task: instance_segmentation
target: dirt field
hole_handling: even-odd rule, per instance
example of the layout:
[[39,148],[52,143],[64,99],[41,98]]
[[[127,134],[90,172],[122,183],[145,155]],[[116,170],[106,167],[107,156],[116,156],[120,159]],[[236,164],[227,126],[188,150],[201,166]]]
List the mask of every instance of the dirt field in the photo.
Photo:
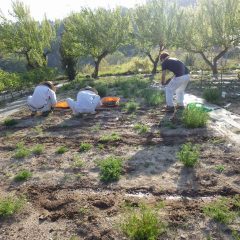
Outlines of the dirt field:
[[[128,239],[122,232],[120,227],[127,213],[126,206],[138,207],[142,202],[153,207],[163,202],[165,206],[158,211],[159,216],[167,225],[167,231],[158,239],[190,239],[194,240],[211,239],[219,240],[232,239],[232,229],[240,231],[240,221],[239,217],[227,225],[221,224],[206,216],[201,208],[206,204],[222,197],[232,198],[240,193],[240,154],[239,147],[229,142],[221,136],[216,135],[210,122],[208,128],[189,130],[180,125],[172,125],[167,121],[168,117],[160,112],[161,108],[141,107],[133,114],[127,113],[122,107],[101,110],[95,115],[85,115],[74,118],[69,110],[56,110],[46,118],[40,116],[30,117],[30,113],[26,110],[11,116],[19,122],[10,128],[0,124],[0,186],[1,196],[6,196],[10,194],[18,196],[24,195],[28,199],[22,211],[11,217],[5,218],[0,218],[0,240],[22,239],[41,240],[46,239],[63,240],[67,239],[75,240],[79,239],[92,240]],[[107,184],[100,181],[98,161],[112,155],[124,158],[124,169],[119,181]],[[184,167],[182,163],[177,160],[176,155],[183,143],[192,142],[200,145],[200,161],[193,169]],[[44,144],[44,150],[41,155],[31,154],[27,157],[20,159],[13,158],[18,142],[22,142],[27,149],[31,149],[38,144]],[[29,170],[33,175],[29,180],[21,182],[14,181],[14,176],[22,169]],[[148,124],[149,132],[140,135],[134,128],[135,123]],[[104,143],[100,140],[102,136],[113,133],[119,134],[120,139]],[[84,152],[79,152],[79,146],[83,142],[92,144],[92,148]],[[57,154],[55,150],[64,145],[68,151],[63,154]],[[75,155],[79,157],[83,163],[79,168],[74,164]],[[217,171],[217,166],[224,166],[224,171]]]

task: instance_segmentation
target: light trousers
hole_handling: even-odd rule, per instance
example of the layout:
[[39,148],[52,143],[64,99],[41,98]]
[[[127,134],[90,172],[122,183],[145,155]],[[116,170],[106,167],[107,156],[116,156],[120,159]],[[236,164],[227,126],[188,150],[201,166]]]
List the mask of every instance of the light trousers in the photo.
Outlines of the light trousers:
[[183,104],[185,90],[189,81],[190,81],[190,77],[189,74],[178,77],[174,77],[165,88],[166,94],[166,102],[167,106],[173,107],[174,106],[173,97],[174,93],[176,93],[176,97],[177,103],[179,106],[184,106],[184,102]]

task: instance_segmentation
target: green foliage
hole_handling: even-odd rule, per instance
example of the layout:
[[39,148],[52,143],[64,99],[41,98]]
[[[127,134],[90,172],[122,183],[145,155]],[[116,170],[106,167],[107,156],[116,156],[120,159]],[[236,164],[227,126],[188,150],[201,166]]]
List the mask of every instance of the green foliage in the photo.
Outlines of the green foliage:
[[23,197],[19,198],[14,197],[10,196],[9,197],[1,198],[0,199],[0,217],[7,217],[12,215],[19,211],[24,205],[26,201]]
[[211,67],[213,74],[217,74],[218,70],[217,69],[218,62],[231,47],[239,44],[239,39],[235,34],[239,28],[240,20],[239,16],[240,2],[233,0],[199,0],[197,5],[193,8],[184,9],[184,14],[178,12],[178,25],[180,30],[178,36],[178,45],[191,52],[199,53],[207,65]]
[[62,146],[58,148],[56,152],[58,154],[63,154],[68,151],[68,148],[64,146]]
[[32,173],[30,171],[26,170],[23,170],[19,172],[14,178],[15,181],[24,181],[32,177]]
[[195,166],[198,161],[199,157],[199,151],[197,145],[194,145],[190,143],[187,143],[182,146],[180,151],[177,154],[177,158],[187,167],[191,167]]
[[88,143],[82,142],[80,145],[79,151],[81,152],[85,152],[88,151],[93,147],[92,144]]
[[[178,25],[176,19],[176,11],[175,7],[166,0],[160,1],[149,1],[144,5],[140,5],[135,8],[133,12],[133,29],[132,33],[134,44],[143,52],[148,56],[153,65],[152,73],[156,73],[156,69],[159,58],[159,52],[165,48],[171,46],[174,42],[177,36],[178,28],[177,30]],[[155,49],[153,53],[152,49]],[[157,50],[156,46],[158,46]]]
[[117,133],[110,133],[112,134],[107,134],[100,137],[99,142],[105,143],[119,141],[121,138],[119,134]]
[[203,93],[203,98],[209,102],[211,103],[218,104],[221,98],[221,93],[219,89],[215,88],[208,88],[204,90]]
[[42,154],[44,150],[44,146],[41,144],[37,144],[32,150],[33,153],[37,155],[41,155]]
[[226,224],[230,223],[231,222],[235,219],[236,215],[234,212],[230,211],[229,204],[228,200],[226,198],[222,198],[218,200],[205,205],[203,209],[203,212],[208,216],[219,222]]
[[130,113],[135,112],[139,106],[139,104],[135,102],[131,101],[132,102],[128,102],[125,107],[127,112]]
[[56,77],[57,71],[57,70],[53,68],[43,67],[41,68],[35,69],[27,72],[21,73],[10,73],[0,70],[0,92],[2,91],[6,91],[12,93],[16,91],[24,90],[33,86],[45,80],[52,80]]
[[119,180],[121,172],[122,172],[122,159],[117,157],[111,156],[103,160],[99,163],[100,171],[100,179],[104,182],[110,182]]
[[96,84],[96,86],[95,87],[98,92],[99,96],[104,97],[107,95],[108,90],[108,86],[105,84]]
[[224,165],[219,165],[215,167],[216,171],[220,172],[221,174],[225,169]]
[[103,8],[99,8],[93,11],[92,9],[83,8],[80,13],[74,13],[69,16],[65,21],[64,26],[64,31],[62,39],[63,43],[63,48],[67,56],[72,56],[79,57],[80,55],[87,56],[91,56],[94,60],[95,65],[95,69],[93,74],[94,78],[98,76],[98,70],[101,60],[109,54],[114,52],[121,45],[125,43],[128,37],[129,26],[129,18],[124,14],[120,8],[112,10],[107,10]]
[[9,118],[8,118],[6,119],[5,119],[3,124],[6,126],[12,126],[17,124],[18,123],[17,120]]
[[165,101],[165,97],[164,96],[160,91],[151,89],[146,89],[144,92],[144,96],[146,103],[150,106],[158,106],[164,102]]
[[160,235],[166,231],[166,226],[160,221],[156,211],[155,211],[149,207],[143,205],[138,209],[130,209],[130,212],[124,220],[122,225],[121,226],[123,232],[132,240],[157,240]]
[[27,157],[30,155],[30,150],[25,147],[23,143],[19,142],[21,143],[17,144],[17,146],[15,154],[13,156],[14,158],[19,159]]
[[134,127],[134,131],[135,129],[138,133],[142,134],[145,133],[149,131],[149,127],[146,125],[138,123],[138,125],[137,123]]
[[36,21],[31,17],[29,8],[19,1],[12,2],[12,15],[14,19],[8,19],[1,15],[0,32],[0,46],[2,51],[9,53],[17,54],[25,57],[27,61],[27,65],[28,69],[36,68],[42,66],[46,66],[46,52],[51,51],[51,43],[55,36],[55,31],[48,20],[46,18],[40,23]]
[[183,112],[182,120],[185,126],[189,128],[197,128],[206,126],[207,122],[207,121],[209,118],[209,114],[202,109],[197,107],[193,107],[189,108],[185,108]]

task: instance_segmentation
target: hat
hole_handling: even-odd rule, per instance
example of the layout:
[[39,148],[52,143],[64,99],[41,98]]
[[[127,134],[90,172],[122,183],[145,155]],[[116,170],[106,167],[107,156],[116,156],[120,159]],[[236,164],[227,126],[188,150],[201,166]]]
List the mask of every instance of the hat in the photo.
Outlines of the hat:
[[91,91],[97,94],[98,94],[98,91],[94,88],[90,86],[87,86],[82,89],[80,90],[86,90]]
[[160,61],[162,61],[166,58],[169,57],[169,53],[165,52],[162,52],[160,55]]
[[56,88],[52,82],[50,81],[46,81],[41,84],[44,85],[48,87],[55,92],[56,92]]

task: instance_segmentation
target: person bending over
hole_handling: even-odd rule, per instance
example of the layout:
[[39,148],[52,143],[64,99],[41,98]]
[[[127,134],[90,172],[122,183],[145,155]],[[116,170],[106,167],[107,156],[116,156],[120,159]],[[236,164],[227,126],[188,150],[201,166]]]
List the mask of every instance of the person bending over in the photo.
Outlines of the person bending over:
[[101,102],[100,97],[98,94],[97,90],[89,86],[87,86],[79,91],[77,95],[77,99],[75,102],[73,99],[69,98],[66,99],[70,108],[72,109],[74,115],[76,115],[80,113],[95,113],[95,111],[96,107],[101,105]]
[[[162,67],[162,85],[166,85],[166,92],[165,90],[166,96],[166,106],[164,110],[163,108],[163,111],[170,112],[174,112],[174,108],[173,97],[174,93],[176,93],[176,97],[177,103],[176,109],[179,109],[184,108],[184,102],[183,104],[185,90],[190,80],[189,71],[187,67],[179,60],[175,58],[171,58],[167,52],[163,52],[160,56],[160,59]],[[174,77],[169,81],[166,81],[166,71],[168,70],[174,73]]]
[[27,102],[28,107],[32,113],[31,115],[34,116],[37,112],[41,112],[43,116],[47,116],[50,113],[54,106],[57,102],[56,93],[55,95],[56,89],[52,82],[48,81],[46,81],[37,86],[34,90],[33,95],[28,97]]

